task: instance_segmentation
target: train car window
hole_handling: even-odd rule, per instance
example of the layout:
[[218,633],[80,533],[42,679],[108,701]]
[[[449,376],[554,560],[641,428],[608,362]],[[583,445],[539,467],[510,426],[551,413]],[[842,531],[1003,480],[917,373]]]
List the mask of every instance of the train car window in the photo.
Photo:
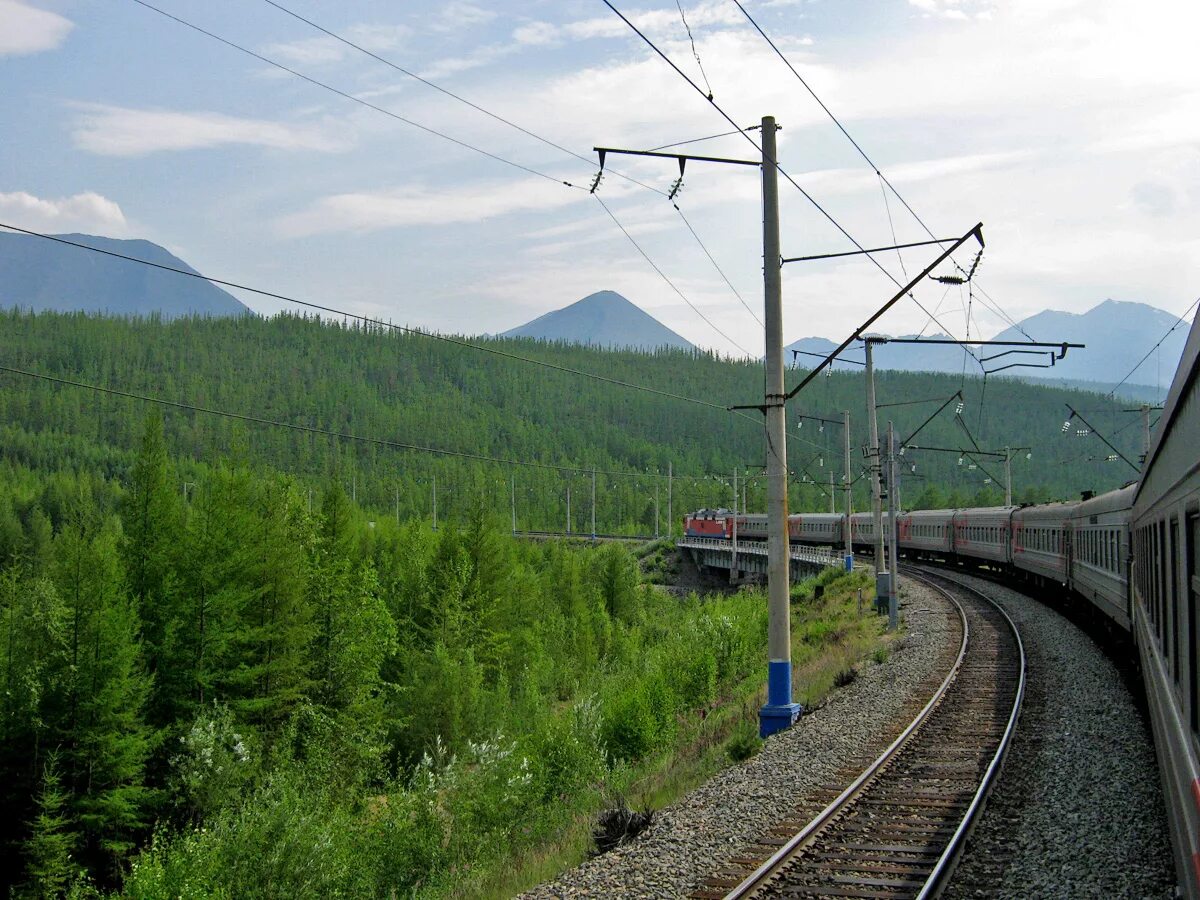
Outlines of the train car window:
[[1166,635],[1165,606],[1164,601],[1166,588],[1165,583],[1166,527],[1165,521],[1159,521],[1155,530],[1156,544],[1155,549],[1156,603],[1159,626],[1158,634],[1160,646],[1165,652],[1166,646]]

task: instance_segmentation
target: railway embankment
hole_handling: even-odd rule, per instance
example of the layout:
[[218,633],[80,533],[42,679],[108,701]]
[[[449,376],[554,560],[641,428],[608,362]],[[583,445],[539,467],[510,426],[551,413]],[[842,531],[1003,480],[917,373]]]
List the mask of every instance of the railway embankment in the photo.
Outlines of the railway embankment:
[[[959,619],[949,604],[928,589],[910,582],[905,587],[904,633],[886,649],[857,662],[853,679],[829,693],[792,729],[772,737],[756,756],[717,772],[712,778],[656,812],[650,826],[631,842],[588,861],[523,895],[528,898],[683,896],[704,889],[705,882],[728,868],[732,860],[764,855],[773,829],[784,828],[828,795],[829,786],[857,770],[890,743],[936,688],[952,664],[960,644]],[[798,679],[808,677],[803,664],[797,665]]]

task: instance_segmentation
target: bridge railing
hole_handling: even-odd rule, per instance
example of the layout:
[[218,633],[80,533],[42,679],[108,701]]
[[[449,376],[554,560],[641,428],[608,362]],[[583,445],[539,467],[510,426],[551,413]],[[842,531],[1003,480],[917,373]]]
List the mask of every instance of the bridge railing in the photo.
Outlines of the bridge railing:
[[[820,565],[835,566],[842,566],[842,557],[832,549],[792,544],[790,548],[790,557],[796,560]],[[723,539],[699,537],[683,537],[676,542],[677,546],[695,549],[733,551],[733,541]],[[738,541],[737,548],[739,553],[767,556],[767,543],[760,541]]]

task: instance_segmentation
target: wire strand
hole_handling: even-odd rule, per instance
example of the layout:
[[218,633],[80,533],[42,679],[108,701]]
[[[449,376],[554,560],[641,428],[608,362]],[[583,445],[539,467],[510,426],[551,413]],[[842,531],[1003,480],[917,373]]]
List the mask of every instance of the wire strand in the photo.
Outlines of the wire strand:
[[[875,173],[883,184],[899,201],[930,238],[936,239],[936,235],[928,226],[880,169],[803,77],[772,39],[762,28],[739,0],[732,0],[745,17],[817,103]],[[1032,341],[1032,337],[1023,331],[1018,323],[997,308],[996,313],[1019,330]],[[961,266],[955,262],[956,267],[963,271]]]
[[[1162,344],[1185,320],[1189,313],[1200,304],[1199,296],[1184,312],[1159,340],[1125,376],[1108,392],[1108,396],[1113,396],[1116,390],[1120,388]],[[1161,377],[1157,379],[1161,384]]]
[[610,208],[599,195],[595,193],[596,200],[643,258],[679,297],[702,319],[719,335],[749,358],[753,358],[752,354],[725,333],[691,302],[676,285],[651,258],[615,215]]
[[[275,0],[264,0],[265,3],[337,41],[485,115],[542,143],[589,165],[594,165],[595,161],[572,150],[476,103],[323,26],[315,21],[298,13]],[[638,180],[609,166],[607,171],[636,185],[664,196],[666,192]]]
[[[744,132],[730,116],[685,73],[643,32],[609,0],[601,0],[615,14],[644,42],[699,94],[706,99],[718,113],[762,154],[762,148],[748,133]],[[779,164],[777,159],[771,159],[771,163],[775,165],[779,173],[829,222],[876,266],[894,284],[901,287],[901,282],[872,254],[867,252],[864,246],[848,232],[846,228],[789,174]],[[908,296],[920,309],[932,318],[942,328],[950,333],[909,290]],[[978,358],[971,350],[964,348],[977,362]]]
[[164,10],[144,0],[131,0],[141,6],[222,44],[343,98],[437,137],[496,161],[538,177],[578,190],[587,190],[581,186],[501,156],[418,122],[291,68],[286,65]]
[[763,322],[745,300],[737,289],[732,283],[703,242],[678,205],[673,204],[680,217],[716,270],[742,305],[760,327],[765,327]]

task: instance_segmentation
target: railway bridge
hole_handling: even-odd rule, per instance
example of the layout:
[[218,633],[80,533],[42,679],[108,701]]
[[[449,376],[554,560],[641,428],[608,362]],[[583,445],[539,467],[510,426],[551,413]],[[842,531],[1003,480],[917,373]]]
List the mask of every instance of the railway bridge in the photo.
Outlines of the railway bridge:
[[[678,548],[687,552],[698,567],[729,570],[731,581],[737,581],[749,575],[767,575],[767,543],[763,541],[739,541],[735,544],[724,539],[686,536],[675,542]],[[791,544],[789,555],[792,579],[797,580],[816,574],[829,567],[842,567],[845,560],[839,552],[831,548]]]

